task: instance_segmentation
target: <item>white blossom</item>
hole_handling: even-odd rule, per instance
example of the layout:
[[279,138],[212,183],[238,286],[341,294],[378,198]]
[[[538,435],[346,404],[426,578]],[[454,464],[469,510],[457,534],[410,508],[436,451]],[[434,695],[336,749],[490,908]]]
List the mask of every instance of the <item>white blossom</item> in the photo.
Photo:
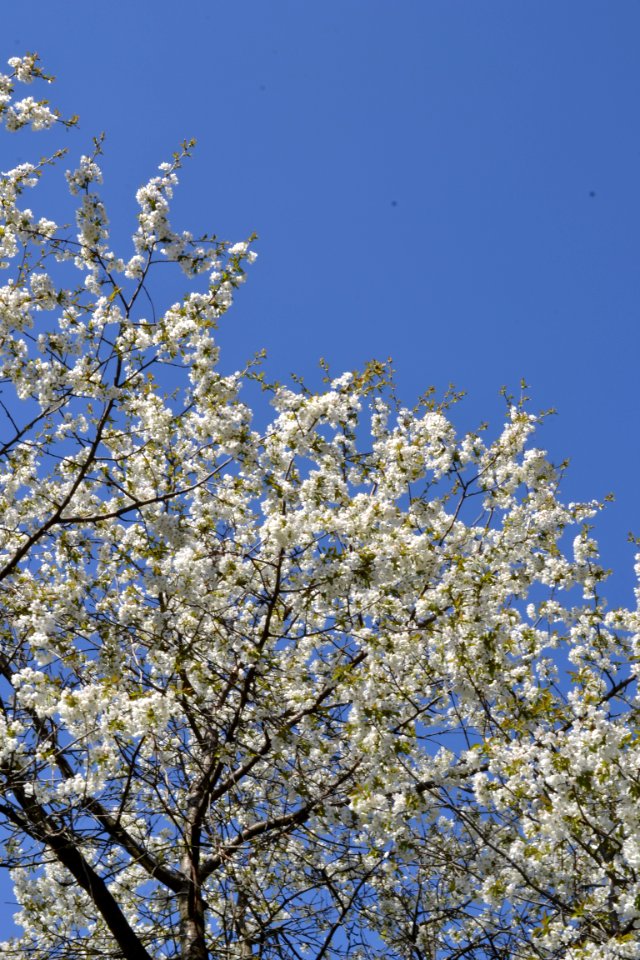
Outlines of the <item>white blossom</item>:
[[[255,257],[251,239],[231,244],[173,228],[171,204],[190,142],[139,189],[131,250],[113,250],[100,185],[100,139],[66,179],[77,209],[75,238],[22,203],[55,159],[20,165],[0,177],[0,260],[10,276],[0,287],[0,372],[4,393],[0,478],[1,697],[0,726],[0,811],[22,933],[1,946],[7,960],[88,955],[156,960],[222,957],[438,960],[636,958],[640,947],[640,755],[638,682],[639,609],[607,609],[592,520],[601,505],[562,502],[559,473],[531,440],[542,419],[513,404],[501,429],[458,435],[450,401],[400,407],[383,363],[329,378],[325,389],[271,383],[254,361],[230,374],[221,364],[216,329]],[[48,80],[31,54],[0,76],[0,114],[9,130],[50,126],[59,116],[40,100],[15,98],[16,84]],[[178,266],[194,285],[170,296],[167,272]],[[272,413],[247,401],[258,383],[272,400]]]

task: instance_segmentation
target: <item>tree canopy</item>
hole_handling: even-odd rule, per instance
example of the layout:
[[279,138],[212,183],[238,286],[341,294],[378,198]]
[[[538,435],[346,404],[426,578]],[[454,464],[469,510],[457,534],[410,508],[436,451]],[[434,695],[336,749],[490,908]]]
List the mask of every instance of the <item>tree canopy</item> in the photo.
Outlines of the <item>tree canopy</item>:
[[[253,238],[233,244],[173,229],[169,208],[188,143],[139,191],[132,250],[122,257],[111,249],[107,213],[99,192],[101,141],[65,176],[77,207],[75,230],[35,215],[22,201],[64,151],[2,173],[0,180],[0,414],[0,809],[5,867],[11,870],[22,934],[1,946],[6,959],[340,960],[571,960],[637,957],[640,946],[640,773],[637,611],[607,608],[590,522],[601,504],[561,502],[561,473],[531,441],[540,418],[507,395],[503,429],[457,435],[451,412],[455,394],[439,401],[428,391],[411,410],[398,401],[386,363],[326,380],[321,390],[270,383],[256,359],[234,374],[222,374],[215,330],[254,258]],[[70,126],[42,100],[15,96],[19,84],[48,81],[35,56],[12,59],[0,82],[0,114],[8,131]],[[181,270],[191,292],[166,303],[167,263]],[[241,390],[274,406],[268,426],[259,429]]]

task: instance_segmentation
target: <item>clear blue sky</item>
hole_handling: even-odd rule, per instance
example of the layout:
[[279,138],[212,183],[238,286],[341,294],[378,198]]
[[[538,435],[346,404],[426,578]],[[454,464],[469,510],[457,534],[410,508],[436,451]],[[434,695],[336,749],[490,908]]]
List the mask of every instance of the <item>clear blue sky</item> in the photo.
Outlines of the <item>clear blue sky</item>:
[[[179,197],[180,227],[213,231],[234,241],[257,231],[260,258],[222,332],[228,367],[266,346],[269,374],[282,380],[292,370],[313,376],[323,355],[337,372],[375,357],[394,357],[402,397],[410,404],[431,382],[442,391],[450,381],[469,392],[458,421],[466,427],[502,415],[501,384],[516,389],[522,376],[530,383],[534,409],[558,408],[539,441],[559,460],[571,457],[566,499],[590,499],[614,491],[617,499],[596,526],[606,564],[618,568],[611,592],[615,600],[630,602],[632,549],[624,542],[629,528],[639,533],[640,191],[640,4],[635,0],[281,0],[79,3],[74,0],[33,0],[3,4],[0,58],[35,49],[58,79],[51,98],[67,112],[79,112],[82,125],[67,140],[72,157],[86,150],[93,134],[107,131],[105,167],[111,219],[124,236],[134,211],[133,193],[186,136],[198,138],[197,156],[184,172]],[[30,136],[1,145],[26,157],[47,149]]]

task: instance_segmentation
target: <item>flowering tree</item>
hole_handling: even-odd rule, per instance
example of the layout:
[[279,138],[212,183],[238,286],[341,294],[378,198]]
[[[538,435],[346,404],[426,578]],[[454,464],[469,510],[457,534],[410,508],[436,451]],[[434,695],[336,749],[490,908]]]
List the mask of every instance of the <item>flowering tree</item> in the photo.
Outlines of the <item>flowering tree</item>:
[[[128,260],[110,250],[107,214],[98,193],[100,141],[66,178],[77,203],[77,233],[34,215],[21,200],[60,154],[4,172],[0,180],[0,258],[9,278],[0,288],[1,450],[0,524],[0,805],[5,867],[11,869],[23,935],[2,945],[3,958],[153,960],[399,958],[422,960],[637,957],[640,946],[640,757],[638,728],[636,612],[605,610],[596,551],[587,523],[600,505],[560,503],[557,471],[528,441],[539,420],[509,400],[506,426],[492,443],[480,432],[457,438],[448,414],[453,397],[438,405],[427,395],[413,411],[398,406],[384,365],[329,380],[322,392],[267,384],[255,363],[228,377],[219,372],[215,328],[254,257],[249,242],[232,244],[173,230],[168,207],[189,143],[136,194],[140,210]],[[47,81],[34,55],[9,61],[11,73],[0,76],[0,112],[9,130],[68,125],[41,100],[13,98],[16,84]],[[176,263],[194,285],[180,302],[154,305],[156,264]],[[261,384],[276,410],[269,427],[257,432],[239,390],[248,381]]]

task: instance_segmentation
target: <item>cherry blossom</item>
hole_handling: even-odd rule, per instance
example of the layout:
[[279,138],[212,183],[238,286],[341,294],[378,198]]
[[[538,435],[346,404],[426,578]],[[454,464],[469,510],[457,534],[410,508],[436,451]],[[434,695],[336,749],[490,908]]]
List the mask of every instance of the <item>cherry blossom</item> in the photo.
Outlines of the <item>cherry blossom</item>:
[[[76,226],[70,230],[35,215],[22,201],[64,154],[20,165],[0,176],[0,411],[0,587],[1,619],[0,806],[5,867],[12,871],[20,934],[0,947],[7,960],[103,956],[138,960],[263,958],[267,960],[462,960],[604,960],[637,957],[640,946],[640,745],[638,734],[638,610],[607,608],[592,528],[601,503],[562,503],[561,472],[532,441],[543,418],[506,396],[504,426],[460,436],[455,425],[455,395],[405,408],[398,403],[387,364],[327,378],[323,388],[270,383],[257,359],[233,374],[221,372],[216,330],[256,256],[253,237],[232,244],[173,227],[171,201],[194,144],[186,142],[135,194],[139,209],[129,250],[113,251],[97,141],[66,173]],[[20,83],[50,83],[34,55],[12,59],[0,82],[0,115],[9,131],[69,126],[44,100],[14,98]],[[258,427],[241,390],[258,384],[274,410],[266,427]],[[160,264],[176,264],[182,298],[162,302],[167,283],[153,285]]]

